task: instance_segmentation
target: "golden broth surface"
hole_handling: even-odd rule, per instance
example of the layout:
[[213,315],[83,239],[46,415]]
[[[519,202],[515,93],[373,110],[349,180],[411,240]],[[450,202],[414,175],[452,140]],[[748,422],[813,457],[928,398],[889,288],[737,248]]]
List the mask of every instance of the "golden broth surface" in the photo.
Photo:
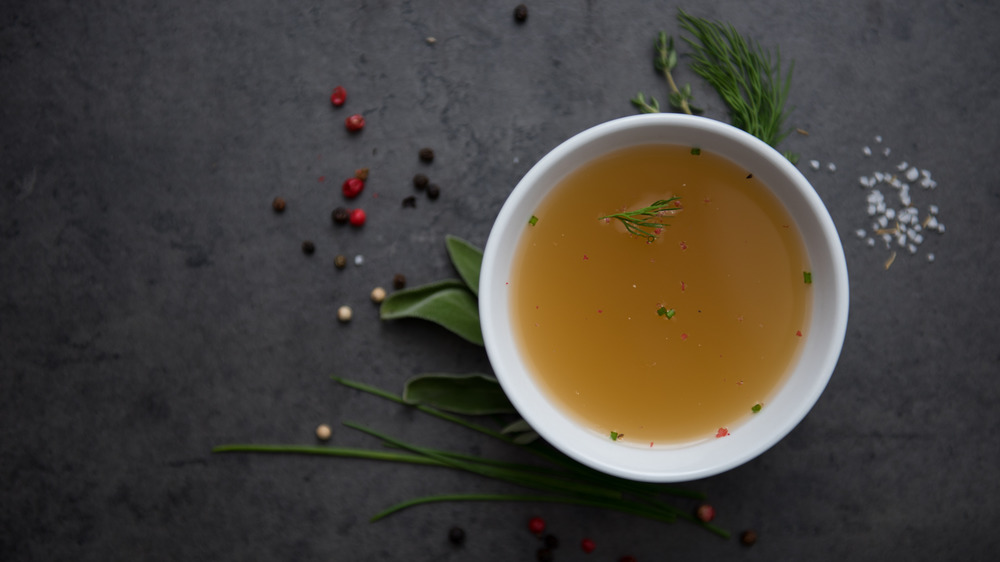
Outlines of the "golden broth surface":
[[[534,212],[538,222],[525,227],[509,283],[514,329],[532,375],[554,402],[585,426],[635,444],[679,444],[720,436],[751,414],[754,404],[764,404],[780,383],[801,347],[808,317],[807,256],[798,230],[779,200],[745,170],[717,155],[675,145],[646,145],[624,149],[588,163],[559,183]],[[634,210],[675,195],[683,209],[664,219],[668,224],[654,242],[628,234],[621,223],[599,218],[623,210]],[[672,319],[657,313],[661,308],[674,311]]]

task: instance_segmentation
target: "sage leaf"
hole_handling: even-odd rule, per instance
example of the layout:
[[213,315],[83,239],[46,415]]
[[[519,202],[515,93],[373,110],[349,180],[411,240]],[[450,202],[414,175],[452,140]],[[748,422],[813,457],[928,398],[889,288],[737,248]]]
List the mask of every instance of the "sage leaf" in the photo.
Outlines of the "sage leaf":
[[446,245],[451,261],[462,279],[474,295],[478,296],[479,277],[483,258],[483,251],[470,243],[454,235],[446,235]]
[[418,318],[436,323],[466,340],[480,346],[484,344],[480,324],[477,299],[464,282],[454,279],[450,279],[408,289],[401,290],[391,294],[382,302],[380,309],[380,316],[384,321],[404,318]]
[[502,390],[497,380],[491,376],[477,373],[465,374],[426,373],[412,378],[406,382],[402,396],[404,402],[429,406],[453,413],[471,415],[500,414],[515,413],[514,408]]
[[523,419],[518,419],[501,429],[501,433],[506,434],[517,433],[532,430],[531,426]]

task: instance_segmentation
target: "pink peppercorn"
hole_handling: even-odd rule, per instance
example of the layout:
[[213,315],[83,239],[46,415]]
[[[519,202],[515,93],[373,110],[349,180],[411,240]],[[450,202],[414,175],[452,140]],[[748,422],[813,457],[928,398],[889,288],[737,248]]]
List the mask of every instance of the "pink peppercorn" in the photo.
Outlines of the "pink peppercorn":
[[349,220],[350,224],[354,226],[359,227],[365,224],[366,220],[366,214],[364,210],[360,209],[353,209],[349,215]]
[[589,553],[595,550],[596,546],[593,540],[589,539],[590,538],[586,538],[581,541],[581,548],[585,553]]
[[346,118],[345,123],[346,128],[350,132],[357,132],[363,129],[365,125],[365,120],[363,116],[359,114],[355,114]]
[[340,107],[345,103],[346,99],[346,90],[342,86],[338,86],[333,89],[330,99],[333,106]]
[[539,535],[545,531],[546,525],[545,521],[540,517],[532,517],[528,523],[529,530],[534,534]]
[[342,192],[345,197],[349,198],[353,198],[359,195],[364,188],[365,184],[363,180],[357,177],[351,177],[344,181],[342,185]]

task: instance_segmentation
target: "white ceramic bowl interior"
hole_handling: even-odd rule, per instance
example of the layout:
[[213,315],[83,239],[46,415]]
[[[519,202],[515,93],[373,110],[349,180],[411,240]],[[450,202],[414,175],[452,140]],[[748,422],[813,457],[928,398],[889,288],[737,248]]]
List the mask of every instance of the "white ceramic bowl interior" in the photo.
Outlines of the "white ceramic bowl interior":
[[[743,131],[713,119],[676,114],[651,114],[626,117],[604,123],[575,135],[547,154],[523,177],[505,202],[491,231],[484,253],[479,292],[480,315],[487,354],[502,388],[523,418],[548,442],[581,463],[615,476],[644,481],[674,482],[692,480],[717,474],[749,461],[774,445],[798,424],[818,400],[834,370],[844,341],[848,314],[848,279],[844,254],[834,225],[823,203],[807,180],[787,159],[765,143]],[[633,145],[655,143],[695,146],[727,158],[751,172],[779,198],[801,231],[811,267],[813,302],[804,347],[792,371],[764,409],[725,437],[684,446],[645,448],[623,445],[584,427],[549,400],[522,359],[511,324],[508,285],[520,237],[530,217],[548,192],[573,170],[599,156]]]

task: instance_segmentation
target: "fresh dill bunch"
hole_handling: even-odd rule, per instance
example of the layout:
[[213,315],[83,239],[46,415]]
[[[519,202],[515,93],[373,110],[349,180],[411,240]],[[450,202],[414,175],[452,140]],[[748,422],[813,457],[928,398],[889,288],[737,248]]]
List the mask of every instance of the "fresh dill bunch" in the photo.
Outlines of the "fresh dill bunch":
[[693,38],[683,37],[684,41],[693,49],[691,69],[710,83],[717,91],[730,109],[732,124],[763,140],[773,147],[782,141],[791,131],[784,126],[787,115],[785,104],[790,85],[793,63],[786,74],[782,75],[780,55],[776,50],[772,64],[772,54],[755,42],[749,42],[740,35],[733,26],[692,16],[679,9],[678,19],[682,28],[691,34]]
[[680,206],[673,203],[680,198],[676,196],[667,199],[657,200],[650,205],[633,211],[625,211],[600,217],[599,220],[612,219],[619,220],[630,234],[645,238],[651,241],[657,238],[658,230],[670,225],[663,222],[663,217],[672,211],[681,210]]

